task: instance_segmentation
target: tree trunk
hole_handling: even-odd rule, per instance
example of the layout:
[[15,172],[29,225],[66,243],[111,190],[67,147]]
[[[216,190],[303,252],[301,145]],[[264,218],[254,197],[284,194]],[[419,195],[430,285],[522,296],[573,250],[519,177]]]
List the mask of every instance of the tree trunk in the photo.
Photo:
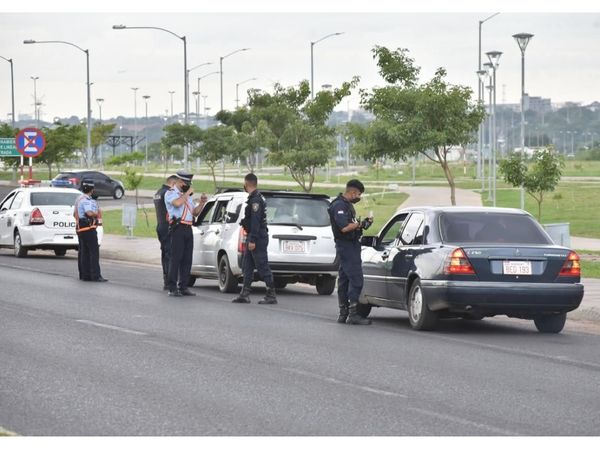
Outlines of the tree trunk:
[[53,179],[52,178],[52,165],[51,163],[47,163],[48,168],[48,172],[49,180]]
[[451,190],[451,205],[456,206],[455,182],[450,168],[447,161],[445,159],[441,159],[440,162],[441,165]]
[[209,165],[210,171],[211,169],[211,174],[213,179],[213,183],[216,191],[217,187],[217,184],[215,170],[215,165]]

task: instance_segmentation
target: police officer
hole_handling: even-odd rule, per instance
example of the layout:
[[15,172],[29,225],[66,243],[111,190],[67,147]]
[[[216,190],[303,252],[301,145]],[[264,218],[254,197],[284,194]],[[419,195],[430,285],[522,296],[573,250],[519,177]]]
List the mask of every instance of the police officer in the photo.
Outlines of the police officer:
[[168,275],[168,282],[169,296],[193,296],[197,295],[189,290],[188,285],[192,263],[193,245],[192,225],[195,216],[199,215],[206,201],[204,196],[196,207],[192,199],[193,193],[191,186],[193,174],[180,169],[176,174],[177,179],[173,187],[165,193],[165,205],[168,213],[170,233],[170,247],[171,251]]
[[252,173],[245,175],[244,189],[249,195],[244,217],[241,223],[247,234],[246,246],[243,256],[243,286],[239,295],[231,301],[235,303],[251,303],[249,296],[251,289],[251,285],[253,281],[255,268],[267,287],[265,298],[257,303],[262,304],[277,304],[276,296],[273,278],[268,262],[267,252],[268,240],[268,232],[266,218],[266,203],[264,198],[257,189],[258,178]]
[[361,195],[364,191],[364,186],[359,180],[353,179],[347,183],[345,192],[340,194],[330,205],[328,210],[336,246],[337,258],[340,262],[338,282],[338,296],[339,312],[338,323],[344,323],[366,325],[370,324],[371,320],[361,317],[357,312],[358,301],[363,285],[363,279],[360,238],[362,234],[362,229],[368,228],[374,219],[368,218],[361,222],[357,221],[355,209],[353,205],[359,202]]
[[97,201],[93,198],[94,184],[93,180],[83,179],[81,189],[83,193],[76,201],[74,209],[74,215],[76,222],[76,230],[78,237],[79,245],[78,256],[79,278],[84,281],[105,282],[108,280],[103,278],[100,271],[99,258],[99,246],[96,228],[101,224],[101,213]]
[[161,260],[163,272],[163,290],[168,290],[168,278],[170,250],[169,223],[167,209],[165,202],[165,195],[174,185],[178,176],[172,175],[167,178],[166,183],[161,186],[155,194],[153,198],[157,220],[157,225],[156,230],[158,239],[160,243],[161,255]]

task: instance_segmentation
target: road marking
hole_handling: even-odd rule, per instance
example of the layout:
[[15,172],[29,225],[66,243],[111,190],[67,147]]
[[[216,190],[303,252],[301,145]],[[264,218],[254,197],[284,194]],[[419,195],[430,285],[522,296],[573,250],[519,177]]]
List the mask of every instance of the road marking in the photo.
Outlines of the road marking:
[[82,319],[78,319],[80,320],[75,320],[76,322],[94,326],[102,328],[110,329],[112,330],[130,334],[143,336],[147,336],[148,333],[138,331],[120,327],[118,326],[100,323]]
[[204,358],[211,359],[222,362],[228,360],[225,358],[193,350],[186,349],[179,346],[171,345],[164,343],[156,341],[150,340],[145,340],[146,343],[167,349],[174,350],[190,354]]

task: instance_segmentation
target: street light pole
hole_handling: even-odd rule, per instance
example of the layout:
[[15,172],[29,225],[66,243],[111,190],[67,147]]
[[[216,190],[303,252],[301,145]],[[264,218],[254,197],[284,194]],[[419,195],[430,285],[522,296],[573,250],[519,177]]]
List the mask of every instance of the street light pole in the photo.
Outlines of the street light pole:
[[133,90],[134,94],[134,142],[133,150],[137,152],[137,93],[138,87],[132,87],[131,90]]
[[[519,47],[521,52],[521,157],[522,159],[525,147],[525,122],[524,107],[525,85],[525,51],[529,42],[534,35],[527,33],[521,33],[513,35]],[[524,189],[521,185],[520,192],[520,205],[521,209],[524,209]]]
[[492,108],[493,100],[493,77],[492,70],[493,72],[492,64],[488,62],[482,65],[487,68],[488,74],[488,84],[487,88],[489,92],[488,111],[488,153],[489,151],[488,160],[488,195],[487,200],[492,201],[492,152],[493,130]]
[[102,105],[104,101],[104,99],[102,98],[97,98],[96,101],[98,105],[99,109],[99,122],[102,123]]
[[13,61],[11,57],[10,59],[0,56],[0,58],[10,63],[11,81],[11,95],[12,107],[11,111],[12,123],[12,128],[15,128],[15,109],[14,88],[14,82]]
[[145,165],[147,169],[148,163],[148,134],[147,130],[148,126],[148,101],[151,97],[148,95],[144,95],[143,98],[145,101],[145,154]]
[[34,90],[34,119],[36,122],[36,127],[39,128],[38,110],[37,91],[36,83],[39,78],[40,77],[36,77],[30,76],[31,77],[29,78],[33,80]]
[[240,52],[250,50],[250,48],[243,48],[234,51],[226,55],[219,58],[220,70],[219,68],[220,78],[220,109],[222,112],[223,108],[223,60],[228,57]]
[[338,32],[336,33],[332,33],[325,36],[315,41],[311,41],[310,44],[311,67],[311,83],[310,87],[311,91],[311,99],[314,99],[314,46],[318,43],[324,40],[334,36],[338,36],[344,34],[344,32]]
[[247,82],[257,80],[257,78],[253,77],[255,78],[250,78],[246,80],[236,83],[236,109],[239,108],[239,86]]
[[496,51],[491,51],[486,53],[490,62],[492,65],[493,87],[493,96],[492,117],[493,143],[492,147],[493,151],[492,156],[492,164],[493,174],[492,172],[493,205],[495,208],[496,204],[496,157],[497,149],[496,126],[496,88],[497,84],[496,79],[496,74],[502,52]]
[[[201,64],[200,64],[193,67],[187,70],[187,80],[188,86],[187,84],[188,90],[188,94],[189,92],[189,74],[196,69],[197,69],[204,66],[210,65],[213,63],[211,62],[206,62]],[[193,95],[193,92],[192,93]]]
[[[480,156],[481,160],[480,175],[482,184],[481,187],[481,193],[485,192],[485,159],[483,149],[483,144],[485,136],[485,121],[480,124]],[[479,83],[485,87],[485,84],[489,75],[488,70],[482,70],[484,69],[476,71],[479,79]]]
[[25,40],[23,44],[35,44],[54,43],[70,45],[85,53],[86,57],[86,74],[87,96],[87,133],[86,166],[90,167],[92,155],[91,140],[91,94],[90,90],[91,86],[90,82],[89,49],[84,49],[73,43],[66,41],[47,41]]

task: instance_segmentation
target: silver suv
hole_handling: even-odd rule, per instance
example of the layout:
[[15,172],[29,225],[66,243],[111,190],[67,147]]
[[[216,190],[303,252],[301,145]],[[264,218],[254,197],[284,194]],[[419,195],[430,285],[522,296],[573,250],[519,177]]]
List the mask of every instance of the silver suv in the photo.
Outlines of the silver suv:
[[[315,285],[318,293],[322,295],[330,295],[335,288],[338,266],[333,235],[327,210],[330,202],[327,195],[280,191],[261,191],[267,205],[267,219],[269,234],[268,259],[274,278],[276,288],[282,289],[289,283],[301,282]],[[211,197],[193,226],[194,248],[190,284],[194,283],[197,278],[218,279],[220,291],[230,293],[236,292],[242,276],[242,256],[245,246],[245,235],[240,224],[248,196],[245,192],[235,189],[228,189]]]

